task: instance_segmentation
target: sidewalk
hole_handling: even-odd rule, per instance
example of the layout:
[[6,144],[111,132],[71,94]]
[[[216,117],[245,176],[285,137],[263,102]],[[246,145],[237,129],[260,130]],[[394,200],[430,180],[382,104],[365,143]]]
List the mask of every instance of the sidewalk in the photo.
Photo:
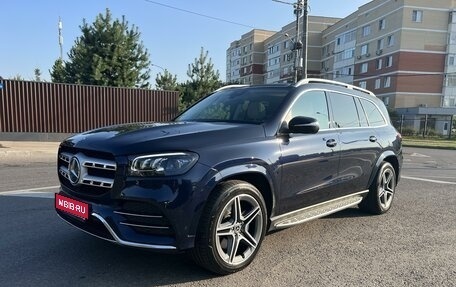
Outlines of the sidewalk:
[[19,141],[0,141],[0,164],[20,164],[18,165],[42,162],[48,163],[52,162],[56,162],[58,146],[59,146],[59,142],[41,142]]

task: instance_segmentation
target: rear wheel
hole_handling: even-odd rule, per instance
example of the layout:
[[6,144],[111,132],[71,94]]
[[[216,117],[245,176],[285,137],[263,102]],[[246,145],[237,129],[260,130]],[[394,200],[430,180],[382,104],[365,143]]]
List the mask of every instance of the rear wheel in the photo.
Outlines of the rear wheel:
[[233,273],[242,269],[251,263],[259,249],[265,234],[267,220],[265,203],[259,191],[251,184],[241,181],[229,181],[219,185],[217,189],[213,191],[207,203],[200,222],[196,239],[195,247],[191,252],[192,256],[196,262],[203,267],[213,272],[220,274],[226,274]]
[[377,177],[371,185],[368,195],[359,205],[360,209],[367,212],[374,214],[382,214],[388,211],[391,207],[395,192],[396,184],[396,176],[395,171],[392,165],[388,162],[383,162],[377,174]]

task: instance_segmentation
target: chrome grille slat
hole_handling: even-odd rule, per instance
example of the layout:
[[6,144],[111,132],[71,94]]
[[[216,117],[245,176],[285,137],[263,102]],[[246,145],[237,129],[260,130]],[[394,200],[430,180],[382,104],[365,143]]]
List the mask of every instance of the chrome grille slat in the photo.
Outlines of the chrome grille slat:
[[82,164],[84,167],[100,169],[106,170],[110,170],[115,171],[117,168],[116,164],[114,162],[110,161],[103,160],[90,158],[86,158],[82,163]]
[[100,177],[85,175],[80,181],[80,183],[87,185],[95,186],[99,187],[112,188],[114,180],[112,179],[108,179]]
[[59,154],[59,159],[60,159],[66,162],[67,163],[69,163],[71,158],[73,155],[69,153],[67,153],[63,152]]
[[60,166],[59,169],[59,173],[67,179],[69,179],[68,169],[66,167]]

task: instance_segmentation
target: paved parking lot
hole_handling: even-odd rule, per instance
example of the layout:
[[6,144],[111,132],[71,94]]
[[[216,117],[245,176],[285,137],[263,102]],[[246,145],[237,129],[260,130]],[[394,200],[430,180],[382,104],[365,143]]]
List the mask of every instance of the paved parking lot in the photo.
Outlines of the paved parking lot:
[[[24,167],[0,165],[0,191],[11,191],[0,199],[0,285],[5,286],[334,286],[456,286],[456,163],[456,151],[448,151],[406,148],[403,174],[391,212],[381,216],[373,216],[362,213],[355,208],[268,235],[256,259],[247,269],[229,276],[217,277],[197,267],[184,255],[159,255],[145,251],[121,247],[92,237],[72,228],[58,218],[53,209],[52,194],[46,190],[22,191],[37,186],[33,183],[36,173],[52,176],[55,171],[55,165],[51,163],[30,167],[28,176],[21,179],[21,191],[12,196],[13,181],[19,182],[18,177]],[[40,182],[53,187],[55,179]]]

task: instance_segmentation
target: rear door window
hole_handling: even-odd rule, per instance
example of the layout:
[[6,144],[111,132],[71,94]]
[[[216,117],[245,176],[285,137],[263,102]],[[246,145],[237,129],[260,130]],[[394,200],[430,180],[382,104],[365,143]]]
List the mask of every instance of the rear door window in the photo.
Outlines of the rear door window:
[[329,92],[330,96],[333,114],[333,123],[336,128],[344,128],[361,127],[360,123],[354,97],[349,95],[332,92]]

